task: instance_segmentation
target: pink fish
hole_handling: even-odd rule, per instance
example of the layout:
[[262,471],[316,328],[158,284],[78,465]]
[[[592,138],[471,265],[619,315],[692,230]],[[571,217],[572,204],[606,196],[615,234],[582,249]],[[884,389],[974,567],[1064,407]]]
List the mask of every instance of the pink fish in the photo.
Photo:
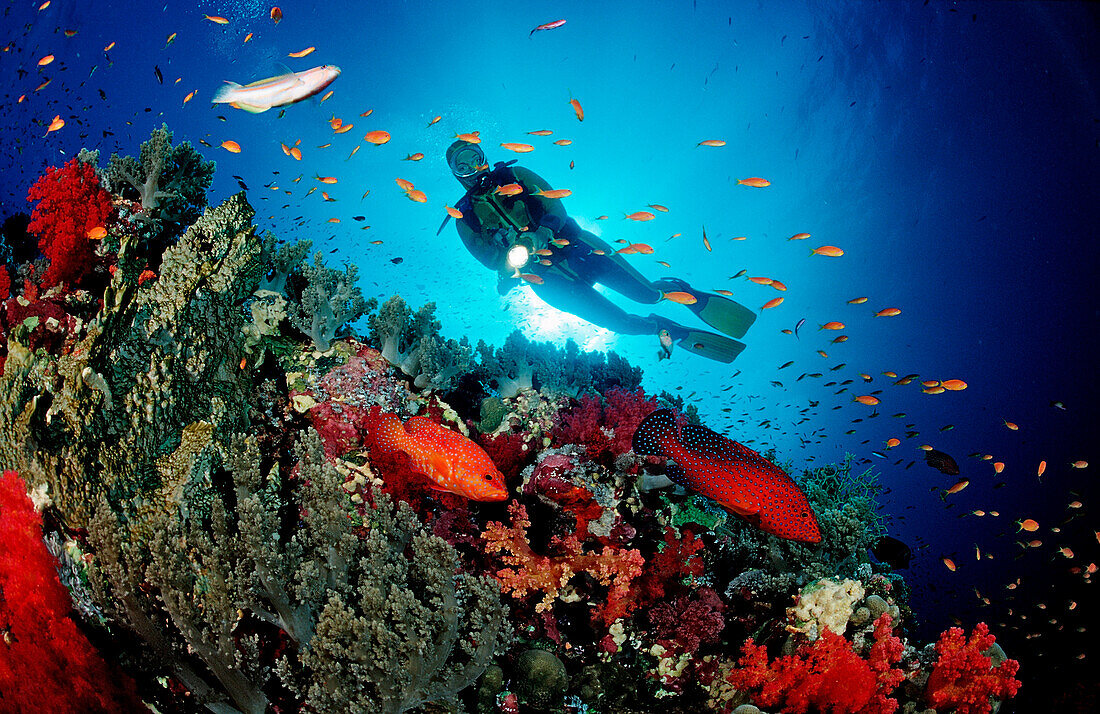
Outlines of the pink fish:
[[385,453],[400,451],[408,455],[414,468],[431,480],[433,489],[446,491],[477,501],[501,501],[507,499],[508,492],[502,475],[485,451],[465,436],[450,430],[425,417],[409,417],[403,426],[396,415],[382,412],[375,406],[368,417],[368,440]]
[[537,31],[543,31],[558,28],[566,24],[566,19],[560,19],[555,21],[539,25],[529,32],[529,38]]
[[273,107],[288,106],[320,93],[338,77],[341,72],[340,68],[334,65],[324,65],[300,72],[295,72],[257,81],[244,86],[227,80],[224,86],[218,89],[212,100],[213,103],[227,103],[234,107],[250,113],[261,113]]
[[786,539],[815,543],[822,539],[818,523],[806,496],[784,471],[749,448],[707,428],[690,424],[678,426],[674,411],[663,409],[652,413],[640,424],[633,436],[632,444],[634,453],[672,458],[680,467],[674,474],[670,468],[669,476],[682,485],[718,502],[722,506],[743,517],[761,530]]

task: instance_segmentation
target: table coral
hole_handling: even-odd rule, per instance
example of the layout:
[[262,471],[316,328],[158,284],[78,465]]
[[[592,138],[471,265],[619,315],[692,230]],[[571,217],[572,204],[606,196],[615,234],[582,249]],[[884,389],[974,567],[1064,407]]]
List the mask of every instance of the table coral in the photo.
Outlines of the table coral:
[[991,657],[984,654],[994,646],[996,639],[985,623],[978,623],[968,639],[961,628],[952,627],[942,633],[936,645],[938,658],[927,683],[926,696],[930,705],[939,709],[949,709],[959,714],[988,714],[991,710],[990,698],[1005,699],[1015,695],[1022,683],[1014,677],[1019,669],[1019,662],[1008,659],[993,668]]

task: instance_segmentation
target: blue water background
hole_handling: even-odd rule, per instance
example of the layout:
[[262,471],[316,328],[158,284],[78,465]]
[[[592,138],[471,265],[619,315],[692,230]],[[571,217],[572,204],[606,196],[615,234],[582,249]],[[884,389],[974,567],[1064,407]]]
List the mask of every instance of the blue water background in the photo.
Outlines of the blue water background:
[[[133,155],[160,121],[218,163],[211,204],[239,190],[234,174],[246,181],[259,224],[287,240],[310,238],[331,264],[358,264],[364,294],[383,298],[397,291],[414,306],[434,300],[446,334],[498,343],[516,326],[537,340],[573,337],[586,346],[616,349],[645,370],[647,392],[674,391],[698,406],[707,425],[757,448],[773,447],[796,470],[853,455],[879,469],[891,531],[918,551],[908,576],[925,641],[953,622],[989,621],[1011,655],[1021,657],[1033,693],[1054,659],[1073,678],[1086,671],[1093,615],[1083,577],[1067,570],[1100,560],[1096,529],[1097,325],[1098,127],[1096,9],[1078,3],[729,2],[283,3],[284,20],[276,26],[260,3],[54,3],[37,12],[35,3],[6,4],[0,37],[3,92],[0,216],[30,209],[25,190],[46,165],[60,165],[83,146]],[[456,133],[479,130],[490,161],[518,158],[557,188],[570,188],[566,210],[607,239],[650,243],[657,252],[630,258],[647,277],[681,276],[700,289],[726,288],[754,310],[779,295],[785,303],[761,313],[738,360],[728,367],[679,352],[658,364],[654,338],[612,336],[547,309],[525,287],[499,299],[493,276],[463,250],[452,225],[435,232],[461,192],[441,158]],[[208,102],[224,79],[246,83],[279,73],[282,62],[297,71],[328,62],[344,69],[331,98],[254,116]],[[937,492],[957,480],[923,465],[921,443],[953,454],[971,485],[944,503]],[[926,396],[918,384],[894,386],[885,371],[968,382],[966,391]],[[1042,547],[1022,550],[1014,520],[1038,518]],[[740,270],[783,281],[787,292],[728,278]],[[429,196],[426,205],[408,201],[393,180],[407,178]],[[670,208],[646,224],[623,219],[653,202]],[[685,307],[664,303],[657,312],[699,326]],[[392,141],[376,148],[360,139],[373,128],[391,132]],[[520,157],[499,147],[500,142],[531,142],[536,150]],[[818,245],[841,246],[843,258],[807,256]],[[987,454],[1007,465],[1001,477],[970,453]],[[279,148],[300,139],[304,159],[297,163]],[[877,410],[851,400],[881,388]],[[328,121],[334,114],[356,127],[335,136]],[[771,180],[766,190],[736,185],[750,175]],[[844,321],[844,344],[818,325]],[[533,26],[561,18],[566,26],[528,36]],[[68,126],[42,138],[56,113]],[[242,145],[237,156],[217,147],[228,138]],[[999,510],[1000,518],[967,516],[974,509]],[[724,139],[725,148],[696,147],[703,139]],[[896,318],[872,316],[887,306],[903,310]],[[805,317],[799,339],[781,334]],[[300,60],[286,55],[312,45],[317,51]],[[582,102],[584,122],[575,118],[569,98]],[[1052,533],[1069,512],[1084,516]],[[336,176],[337,185],[318,185],[313,176]],[[225,16],[229,25],[212,24],[202,14]],[[940,561],[946,555],[960,566],[951,574]],[[47,53],[58,59],[42,69],[35,65]],[[618,302],[642,315],[655,308]],[[994,558],[975,560],[975,545]],[[714,251],[701,244],[704,225]]]

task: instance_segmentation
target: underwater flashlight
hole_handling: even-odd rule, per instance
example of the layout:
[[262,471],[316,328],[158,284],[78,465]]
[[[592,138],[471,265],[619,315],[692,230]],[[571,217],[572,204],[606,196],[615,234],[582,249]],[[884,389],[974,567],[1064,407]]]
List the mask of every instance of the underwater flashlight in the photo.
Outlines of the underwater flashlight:
[[520,244],[516,244],[509,249],[507,255],[507,263],[509,267],[517,269],[526,265],[529,259],[529,251],[527,247]]

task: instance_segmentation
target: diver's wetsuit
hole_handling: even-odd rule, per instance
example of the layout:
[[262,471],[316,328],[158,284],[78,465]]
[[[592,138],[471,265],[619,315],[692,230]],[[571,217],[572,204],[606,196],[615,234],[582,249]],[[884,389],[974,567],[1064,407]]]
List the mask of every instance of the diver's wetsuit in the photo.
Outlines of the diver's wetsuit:
[[[550,266],[541,265],[536,254],[522,270],[540,277],[543,284],[531,284],[533,291],[550,305],[617,333],[629,335],[654,334],[661,328],[684,330],[673,321],[654,315],[644,317],[628,313],[596,290],[593,285],[598,283],[640,303],[655,304],[661,299],[662,291],[632,267],[608,244],[592,233],[583,229],[564,211],[559,200],[532,195],[539,190],[550,191],[549,184],[532,171],[518,166],[498,166],[482,184],[471,189],[456,206],[464,216],[456,222],[460,237],[466,247],[483,265],[497,272],[502,288],[510,287],[510,281],[517,280],[506,264],[506,256],[512,240],[518,236],[529,242],[531,250],[551,249]],[[515,182],[524,187],[523,194],[507,197],[494,193],[495,187]],[[568,240],[568,245],[549,244],[549,238]]]

